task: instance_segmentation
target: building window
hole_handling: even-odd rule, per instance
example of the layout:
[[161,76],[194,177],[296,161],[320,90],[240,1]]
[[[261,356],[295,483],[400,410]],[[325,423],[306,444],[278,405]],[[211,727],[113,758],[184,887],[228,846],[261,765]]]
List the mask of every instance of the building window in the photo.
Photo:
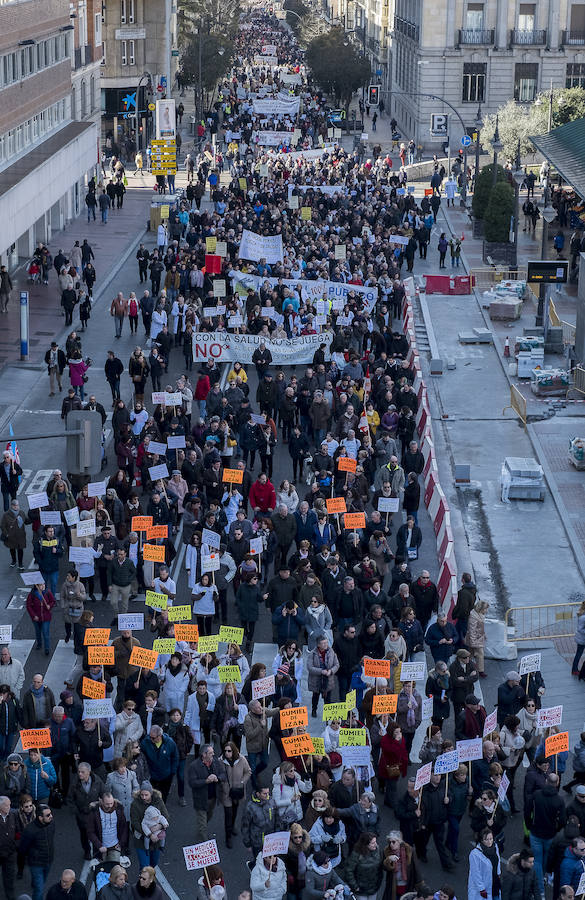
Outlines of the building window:
[[101,30],[102,18],[100,13],[95,14],[94,37],[94,43],[97,47],[102,43]]
[[84,80],[81,81],[80,92],[81,116],[82,119],[86,117],[87,111],[86,84]]
[[122,40],[121,43],[121,65],[126,67],[127,63],[127,40]]
[[473,3],[469,2],[467,6],[465,24],[465,30],[481,31],[484,26],[484,8],[483,3]]
[[529,4],[521,3],[519,7],[518,24],[518,31],[524,31],[531,32],[535,30],[535,4]]
[[121,0],[121,9],[120,20],[122,25],[127,24],[133,24],[135,21],[135,13],[134,4],[135,0]]
[[128,65],[135,65],[135,40],[128,40]]
[[92,112],[94,111],[96,105],[95,102],[95,79],[92,75],[90,79],[89,107],[89,111]]
[[578,87],[585,88],[585,63],[573,63],[571,64],[567,64],[566,81],[566,88]]
[[464,63],[463,72],[462,98],[463,102],[484,102],[485,98],[485,85],[487,70],[487,63]]
[[538,79],[538,63],[519,63],[515,65],[514,96],[515,101],[522,103],[531,102],[535,99],[537,93]]

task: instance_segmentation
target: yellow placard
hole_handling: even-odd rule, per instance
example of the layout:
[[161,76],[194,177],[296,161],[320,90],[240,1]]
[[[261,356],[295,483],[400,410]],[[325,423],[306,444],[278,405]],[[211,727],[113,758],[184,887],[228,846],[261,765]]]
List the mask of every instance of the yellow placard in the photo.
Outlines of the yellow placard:
[[105,666],[114,666],[114,661],[115,651],[113,646],[96,646],[92,645],[88,647],[88,665]]
[[242,627],[228,626],[221,625],[219,631],[219,639],[221,642],[241,644],[244,637],[244,630]]
[[238,665],[229,665],[225,666],[218,666],[218,670],[220,683],[224,683],[241,682],[241,671]]
[[325,755],[325,747],[323,738],[315,737],[311,738],[313,746],[314,753],[321,756]]
[[357,693],[355,689],[347,693],[346,698],[346,704],[348,712],[356,708],[357,704]]
[[332,719],[345,719],[347,716],[347,708],[345,703],[333,703],[329,704],[324,704],[322,718],[324,722]]
[[109,641],[111,630],[110,628],[86,628],[84,635],[84,646],[99,645],[106,645]]
[[242,191],[246,191],[247,189],[247,180],[244,178],[239,178],[238,180],[239,186]]
[[145,604],[152,607],[166,610],[168,606],[168,596],[163,593],[158,593],[147,589],[146,594]]
[[339,733],[340,737],[339,744],[340,747],[347,746],[345,747],[354,746],[366,746],[366,732],[364,728],[341,728]]
[[167,617],[169,622],[176,622],[190,620],[192,617],[192,608],[188,605],[181,606],[177,606],[167,607]]
[[294,707],[287,709],[282,709],[280,712],[280,725],[282,729],[289,729],[306,726],[308,725],[308,710],[306,706],[301,707]]
[[176,646],[176,640],[173,638],[154,639],[152,649],[157,651],[157,653],[170,654],[174,653]]
[[307,221],[311,221],[312,211],[311,207],[303,206],[301,209],[301,219]]
[[161,214],[161,218],[164,219],[168,219],[170,213],[170,209],[169,205],[163,204],[160,208]]
[[217,245],[217,239],[214,235],[210,237],[206,237],[206,254],[215,254],[216,249]]
[[198,653],[206,653],[217,652],[219,644],[219,635],[212,635],[210,636],[200,636],[198,642]]

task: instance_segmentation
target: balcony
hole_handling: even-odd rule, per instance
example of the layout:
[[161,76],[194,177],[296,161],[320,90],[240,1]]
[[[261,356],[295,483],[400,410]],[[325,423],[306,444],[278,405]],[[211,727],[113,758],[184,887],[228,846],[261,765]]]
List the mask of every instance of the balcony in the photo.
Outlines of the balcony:
[[74,69],[77,70],[83,65],[82,56],[82,47],[74,47]]
[[494,29],[460,29],[458,33],[458,45],[494,45],[495,33]]
[[419,39],[419,27],[415,24],[398,16],[394,15],[394,30],[399,33],[418,43]]
[[562,32],[562,45],[585,46],[585,31],[567,30]]
[[547,29],[531,30],[524,30],[514,29],[511,31],[510,44],[513,45],[517,45],[528,46],[526,45],[537,46],[546,45],[547,41]]

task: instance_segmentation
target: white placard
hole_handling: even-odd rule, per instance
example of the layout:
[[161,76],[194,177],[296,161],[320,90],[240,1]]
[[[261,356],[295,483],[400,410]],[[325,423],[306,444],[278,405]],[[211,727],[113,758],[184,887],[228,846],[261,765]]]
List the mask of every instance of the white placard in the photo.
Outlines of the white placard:
[[537,715],[537,727],[542,728],[547,728],[553,726],[561,726],[563,710],[563,705],[552,707],[538,710]]
[[585,893],[585,871],[580,876],[579,882],[575,894],[576,897],[583,896]]
[[315,326],[317,327],[321,327],[326,325],[327,323],[327,316],[325,315],[316,315],[313,321]]
[[541,670],[541,653],[538,652],[533,654],[528,655],[521,658],[518,671],[521,676],[525,674]]
[[76,533],[78,538],[94,535],[96,534],[96,521],[92,516],[91,518],[78,522],[76,526]]
[[41,508],[49,505],[48,497],[46,491],[36,492],[38,493],[27,494],[28,509],[32,509]]
[[434,763],[434,774],[439,775],[446,774],[454,771],[458,768],[459,762],[459,757],[457,749],[443,754],[437,757]]
[[99,482],[90,482],[87,487],[88,487],[88,497],[99,498],[103,496],[106,492],[106,481],[104,480]]
[[262,425],[266,424],[266,418],[265,414],[261,414],[251,413],[252,423],[254,424],[258,424]]
[[288,199],[287,206],[292,210],[297,210],[299,207],[299,199],[297,195],[291,195]]
[[172,436],[169,435],[167,438],[167,446],[169,450],[178,449],[182,449],[186,447],[186,440],[184,435],[180,435]]
[[228,327],[231,328],[241,327],[243,324],[243,320],[241,314],[234,314],[228,318]]
[[169,478],[169,472],[166,463],[164,463],[154,466],[153,466],[148,469],[149,475],[152,481],[155,481],[162,478]]
[[335,247],[335,254],[334,258],[337,260],[345,260],[346,256],[347,248],[345,244],[337,244]]
[[504,772],[501,779],[500,785],[497,792],[498,799],[501,803],[505,798],[510,782],[508,777],[506,773]]
[[459,754],[459,762],[463,763],[481,759],[483,751],[482,746],[482,738],[478,738],[469,740],[457,741],[456,748]]
[[183,400],[182,395],[180,391],[170,392],[165,393],[165,406],[181,406]]
[[340,747],[338,752],[340,753],[342,757],[343,765],[347,767],[356,766],[369,766],[371,759],[371,748],[368,746],[354,746],[350,747]]
[[104,718],[109,718],[115,715],[111,699],[104,698],[102,699],[89,699],[85,698],[83,701],[83,719]]
[[212,318],[218,316],[217,307],[204,307],[202,311],[204,318]]
[[148,445],[147,452],[153,454],[164,456],[166,452],[167,447],[165,443],[155,441],[151,440]]
[[[227,257],[227,242],[223,241],[217,241],[216,246],[215,255],[219,256],[223,258]],[[227,184],[231,183],[228,180]]]
[[290,831],[284,831],[282,832],[276,832],[266,835],[264,838],[262,853],[263,858],[270,856],[281,854],[285,854],[288,852],[290,840]]
[[75,526],[79,521],[79,510],[76,506],[68,510],[64,510],[64,515],[66,523],[71,527]]
[[415,784],[415,790],[419,789],[430,782],[431,777],[432,763],[430,762],[418,768],[416,775]]
[[61,523],[61,513],[58,511],[40,511],[40,521],[42,526],[48,525],[59,526]]
[[10,643],[12,640],[12,625],[0,625],[0,643]]
[[152,404],[156,406],[157,405],[164,405],[165,401],[166,393],[163,391],[159,391],[157,392],[152,392]]
[[263,678],[252,681],[252,699],[260,699],[267,696],[270,696],[275,693],[275,676],[271,675]]
[[264,317],[271,319],[274,318],[275,309],[272,307],[262,307],[261,310],[261,316]]
[[219,550],[220,546],[220,535],[216,533],[216,532],[206,528],[203,528],[201,541],[202,545],[206,545],[215,549]]
[[497,709],[494,710],[487,716],[484,723],[483,734],[483,738],[485,738],[489,735],[495,731],[497,724]]
[[216,571],[220,569],[220,562],[219,553],[216,553],[208,555],[201,555],[201,573],[211,572]]
[[424,679],[426,674],[426,661],[424,660],[417,662],[403,662],[400,671],[400,679],[402,682],[415,681],[419,681]]
[[422,701],[422,720],[427,720],[432,718],[433,712],[433,699],[431,696],[430,698],[424,697]]
[[256,538],[251,538],[249,542],[249,546],[250,548],[249,552],[254,555],[261,554],[263,551],[263,540],[261,536]]
[[20,573],[23,583],[28,586],[32,586],[44,583],[44,579],[40,571],[28,571],[26,572],[22,572]]
[[93,550],[92,548],[72,547],[69,548],[69,562],[75,563],[88,564],[92,562],[94,558]]
[[272,264],[283,262],[283,241],[282,234],[268,235],[260,235],[246,229],[243,229],[239,250],[239,259],[258,261],[264,258],[268,264]]
[[[399,506],[399,498],[389,497],[391,498],[380,497],[378,500],[378,511],[382,513],[393,513],[398,512]],[[339,316],[338,319],[339,322]]]
[[216,307],[217,315],[225,315],[226,313],[227,308],[225,304],[223,305],[219,305]]
[[220,859],[216,841],[212,840],[197,844],[183,847],[183,851],[187,870],[193,870],[219,863]]
[[[219,298],[226,297],[226,283],[225,279],[216,279],[213,283],[213,297]],[[219,314],[219,307],[216,314]]]
[[144,613],[133,613],[131,614],[118,614],[118,628],[120,631],[127,630],[144,630]]

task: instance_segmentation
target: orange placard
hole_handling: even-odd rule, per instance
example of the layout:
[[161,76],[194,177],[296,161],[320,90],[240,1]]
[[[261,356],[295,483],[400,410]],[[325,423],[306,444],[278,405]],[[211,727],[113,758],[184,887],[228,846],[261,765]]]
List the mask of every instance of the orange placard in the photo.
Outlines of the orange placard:
[[561,733],[552,735],[545,740],[545,758],[563,752],[569,752],[569,732],[563,732]]
[[84,635],[84,646],[101,645],[106,645],[110,638],[111,628],[86,628]]
[[46,748],[50,748],[52,745],[50,729],[46,728],[40,729],[25,729],[20,731],[20,736],[23,750]]
[[89,665],[104,666],[113,666],[115,653],[113,646],[89,646],[88,651],[88,661]]
[[146,561],[161,562],[165,562],[165,547],[151,544],[144,544],[143,549],[143,559]]
[[346,502],[345,498],[338,498],[334,497],[332,498],[326,498],[326,506],[328,514],[342,513],[346,513]]
[[282,709],[280,712],[280,725],[282,729],[296,728],[297,727],[308,726],[308,710],[306,706],[304,707],[295,707],[288,709]]
[[222,478],[223,482],[228,483],[241,484],[243,481],[243,470],[227,468],[223,470],[223,474]]
[[364,675],[369,677],[380,678],[390,678],[391,667],[390,660],[381,660],[368,658],[364,658]]
[[158,651],[135,646],[133,646],[129,662],[130,665],[142,668],[153,669],[155,668],[158,657]]
[[346,472],[355,473],[357,464],[355,460],[349,457],[339,457],[337,461],[337,465],[338,471],[344,471]]
[[424,195],[427,196],[432,196],[434,192],[433,188],[425,188],[424,191]]
[[95,681],[84,676],[82,682],[82,696],[93,699],[105,699],[106,695],[106,683],[99,681]]
[[198,625],[194,624],[183,624],[177,623],[174,627],[175,638],[177,641],[198,642],[199,638]]
[[159,539],[164,539],[168,538],[168,525],[157,525],[146,528],[146,537],[147,541]]
[[305,755],[312,755],[314,751],[313,743],[310,736],[306,734],[301,734],[282,738],[282,744],[287,757],[291,757]]
[[346,513],[344,516],[344,529],[348,530],[351,529],[363,529],[366,525],[365,513],[361,512],[356,513]]
[[131,530],[137,532],[144,532],[151,526],[153,521],[152,516],[133,516],[131,522]]
[[375,715],[391,714],[392,715],[396,713],[398,696],[397,694],[380,694],[373,697],[372,713]]

